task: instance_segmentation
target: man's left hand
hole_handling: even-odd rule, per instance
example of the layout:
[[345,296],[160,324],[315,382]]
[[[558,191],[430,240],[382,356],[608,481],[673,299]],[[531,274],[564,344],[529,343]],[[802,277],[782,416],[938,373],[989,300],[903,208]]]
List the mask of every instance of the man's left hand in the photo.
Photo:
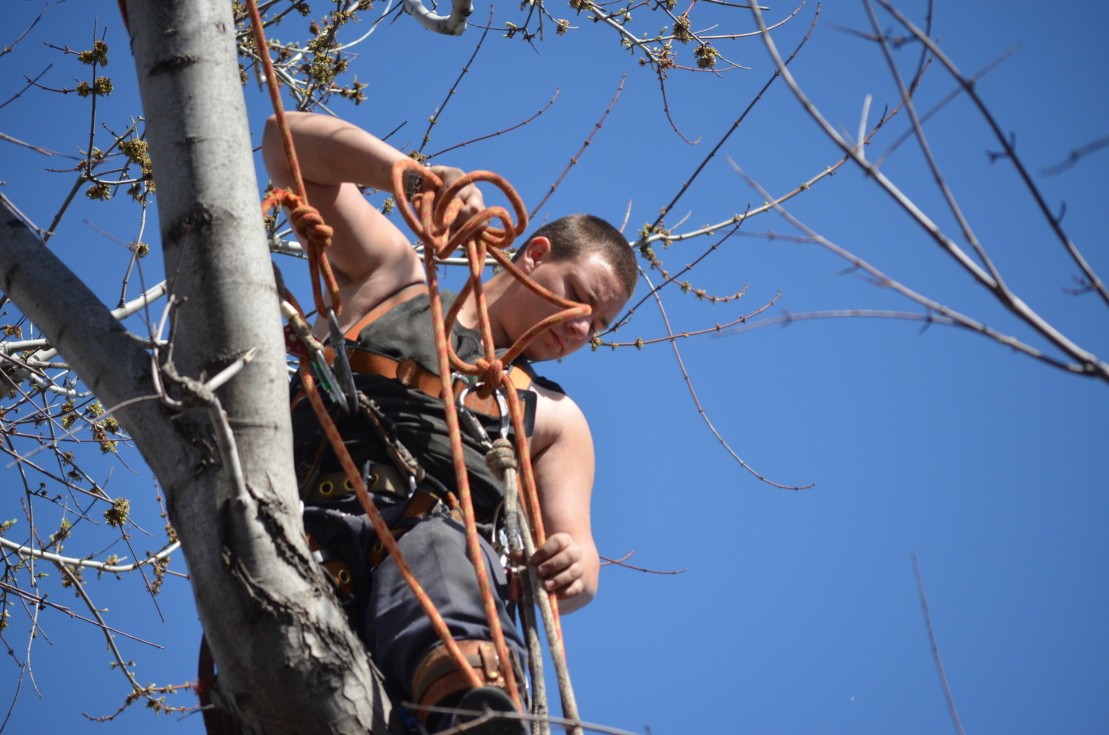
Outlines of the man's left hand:
[[584,591],[583,577],[585,569],[582,560],[582,550],[569,533],[555,533],[547,539],[543,546],[536,550],[529,563],[537,572],[545,590],[555,593],[559,599],[563,600],[575,597]]

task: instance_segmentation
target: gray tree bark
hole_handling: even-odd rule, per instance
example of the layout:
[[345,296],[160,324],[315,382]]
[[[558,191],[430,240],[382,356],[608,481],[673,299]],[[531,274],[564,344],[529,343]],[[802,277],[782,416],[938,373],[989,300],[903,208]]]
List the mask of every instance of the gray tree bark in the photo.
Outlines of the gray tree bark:
[[[164,487],[172,520],[188,562],[199,615],[220,672],[215,698],[230,707],[247,730],[258,733],[386,733],[387,701],[363,651],[305,545],[293,472],[283,343],[275,283],[263,231],[246,114],[237,66],[231,5],[226,0],[128,1],[126,5],[156,181],[159,217],[169,291],[176,304],[171,350],[158,368],[176,407],[158,397],[151,355],[9,208],[0,231],[0,286],[36,324],[107,407],[140,398],[115,413]],[[257,357],[213,395],[202,383],[254,348]],[[234,445],[221,438],[221,425],[231,426]]]

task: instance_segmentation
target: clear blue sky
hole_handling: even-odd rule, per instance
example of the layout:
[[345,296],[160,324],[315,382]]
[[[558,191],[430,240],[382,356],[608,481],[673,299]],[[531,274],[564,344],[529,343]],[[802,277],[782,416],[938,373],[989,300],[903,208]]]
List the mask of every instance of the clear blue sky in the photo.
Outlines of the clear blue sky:
[[[727,441],[750,465],[779,483],[816,485],[795,493],[760,484],[728,455],[700,420],[669,345],[581,354],[549,368],[589,415],[599,458],[593,518],[600,551],[675,576],[606,568],[596,603],[565,621],[572,673],[584,719],[653,735],[697,733],[931,733],[952,731],[923,622],[909,554],[918,555],[940,650],[963,725],[971,733],[1109,732],[1109,486],[1109,386],[1046,367],[977,336],[939,327],[853,319],[824,321],[682,340],[678,345],[703,407]],[[586,22],[579,31],[535,45],[491,37],[433,135],[429,151],[508,127],[536,111],[559,88],[556,105],[524,130],[440,158],[463,168],[489,168],[509,177],[529,203],[537,202],[581,144],[627,72],[624,94],[583,158],[539,217],[589,210],[620,223],[630,205],[629,233],[653,218],[768,77],[771,64],[756,39],[721,47],[727,57],[752,68],[718,77],[673,72],[666,91],[675,122],[698,146],[683,144],[664,119],[657,81],[602,28]],[[1054,206],[1066,201],[1065,226],[1103,278],[1109,271],[1103,224],[1109,151],[1097,152],[1058,176],[1037,173],[1079,146],[1106,135],[1109,9],[1097,3],[1060,5],[985,1],[936,4],[936,33],[963,71],[973,73],[1015,48],[978,86]],[[999,148],[962,98],[935,116],[927,130],[956,195],[1015,290],[1065,332],[1103,357],[1109,353],[1109,318],[1094,296],[1067,295],[1075,271],[1003,161],[990,166],[985,152]],[[781,293],[768,315],[848,308],[913,308],[812,245],[750,236],[756,233],[796,234],[783,220],[765,215],[711,254],[690,278],[695,286],[720,295],[748,288],[740,301],[712,307],[668,289],[663,299],[675,331],[699,330],[753,312]],[[788,206],[810,225],[912,287],[1040,347],[1044,344],[983,296],[858,173],[846,168]],[[38,690],[25,678],[6,732],[202,732],[200,717],[155,719],[137,708],[110,724],[91,724],[81,715],[113,712],[128,691],[94,628],[45,610],[30,654]],[[774,193],[783,193],[838,159],[831,145],[778,84],[675,209],[689,230],[762,202],[726,165],[725,153]],[[336,100],[339,114],[382,135],[406,122],[392,142],[414,145],[478,38],[473,29],[459,40],[429,36],[404,18],[367,41],[356,64],[370,100],[358,108]],[[113,1],[51,4],[41,24],[0,62],[0,102],[53,62],[41,83],[71,87],[85,69],[42,44],[87,48],[94,28],[106,29],[116,93],[100,102],[99,122],[120,131],[139,110],[127,41]],[[873,116],[896,98],[877,48],[843,28],[867,29],[859,3],[838,2],[828,9],[793,70],[833,123],[854,134],[865,94],[874,94]],[[173,579],[159,598],[164,624],[136,579],[103,579],[88,586],[112,624],[166,648],[123,643],[140,681],[167,684],[193,679],[198,628],[187,583]],[[114,305],[126,261],[124,243],[137,237],[133,210],[79,199],[51,244]],[[0,133],[68,153],[88,143],[88,102],[32,90],[0,110]],[[73,166],[0,141],[2,191],[45,227],[75,177],[44,170]],[[884,169],[946,228],[952,227],[914,145],[905,144]],[[133,452],[111,471],[108,491],[133,498],[142,524],[159,528],[150,475]],[[658,312],[648,302],[616,337],[625,341],[665,334]],[[6,4],[4,43],[11,43],[43,5],[15,0]],[[22,661],[27,655],[26,616],[16,610],[4,640]],[[699,256],[710,243],[697,240],[660,253],[673,270]],[[934,103],[954,86],[935,64],[920,95]],[[21,518],[21,493],[13,481],[0,496],[0,519]],[[0,712],[16,690],[18,669],[6,658],[0,669]],[[811,5],[776,37],[789,49],[809,24]],[[247,88],[255,136],[266,113],[260,93]],[[901,118],[870,147],[873,158],[906,128]],[[129,553],[76,540],[66,553]],[[79,601],[47,579],[51,600],[79,609]],[[304,279],[303,266],[283,260],[285,275]],[[156,255],[144,265],[148,282],[160,277]],[[745,11],[732,10],[735,26],[752,29]],[[158,246],[153,217],[144,239]]]

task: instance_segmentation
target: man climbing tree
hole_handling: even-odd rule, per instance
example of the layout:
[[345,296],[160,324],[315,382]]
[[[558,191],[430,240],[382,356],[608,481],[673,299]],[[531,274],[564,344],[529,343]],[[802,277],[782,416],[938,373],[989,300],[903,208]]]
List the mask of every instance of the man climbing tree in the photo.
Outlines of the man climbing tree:
[[[392,190],[393,164],[405,156],[365,131],[335,118],[304,113],[286,115],[309,199],[335,234],[326,255],[336,275],[342,308],[332,325],[326,315],[318,316],[314,334],[337,348],[342,334],[359,399],[345,407],[329,404],[340,436],[414,574],[477,675],[458,669],[398,565],[374,532],[303,390],[293,395],[295,457],[307,528],[337,583],[339,595],[385,681],[393,702],[416,702],[416,712],[432,733],[455,724],[451,716],[419,709],[427,706],[475,710],[515,711],[505,680],[526,661],[525,647],[508,610],[509,587],[495,542],[504,491],[483,457],[506,409],[490,399],[461,400],[465,463],[487,571],[494,581],[496,609],[514,662],[499,662],[467,550],[443,410],[426,272],[405,234],[364,198],[358,186]],[[532,341],[509,374],[528,406],[527,432],[546,540],[527,561],[547,591],[556,595],[563,613],[588,604],[597,590],[599,562],[589,523],[594,457],[588,425],[579,407],[554,384],[535,375],[529,363],[562,357],[577,350],[618,315],[634,289],[637,276],[633,254],[619,231],[596,217],[575,214],[544,225],[520,246],[515,261],[520,271],[558,297],[590,305],[591,314],[558,323]],[[503,271],[483,284],[494,345],[501,351],[559,309]],[[459,358],[474,363],[483,356],[476,299],[464,299],[449,338]],[[275,186],[291,186],[293,177],[276,118],[270,118],[262,145],[266,165]],[[458,190],[460,224],[485,208],[482,193],[471,183]],[[520,719],[493,719],[480,732],[526,732]],[[430,170],[443,181],[442,193],[464,175],[458,169],[436,166]]]

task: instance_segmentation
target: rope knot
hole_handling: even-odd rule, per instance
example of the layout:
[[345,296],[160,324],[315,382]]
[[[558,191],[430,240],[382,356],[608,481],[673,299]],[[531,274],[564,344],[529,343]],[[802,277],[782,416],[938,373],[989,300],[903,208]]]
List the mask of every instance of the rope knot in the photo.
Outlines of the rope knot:
[[333,233],[333,228],[327,225],[317,209],[311,205],[298,202],[290,213],[290,220],[297,233],[307,241],[317,248],[323,250],[330,246]]
[[501,387],[504,381],[505,370],[503,361],[499,358],[488,360],[484,358],[479,358],[475,363],[480,381],[486,390],[495,391]]
[[488,467],[496,476],[503,481],[505,473],[509,470],[516,470],[518,466],[514,448],[512,444],[508,439],[502,437],[495,440],[485,456],[485,460]]
[[330,244],[333,234],[333,228],[327,225],[317,209],[306,202],[302,197],[291,191],[279,188],[275,188],[262,202],[263,213],[268,212],[276,206],[285,206],[289,211],[289,220],[296,232],[305,240],[317,248],[326,249]]

